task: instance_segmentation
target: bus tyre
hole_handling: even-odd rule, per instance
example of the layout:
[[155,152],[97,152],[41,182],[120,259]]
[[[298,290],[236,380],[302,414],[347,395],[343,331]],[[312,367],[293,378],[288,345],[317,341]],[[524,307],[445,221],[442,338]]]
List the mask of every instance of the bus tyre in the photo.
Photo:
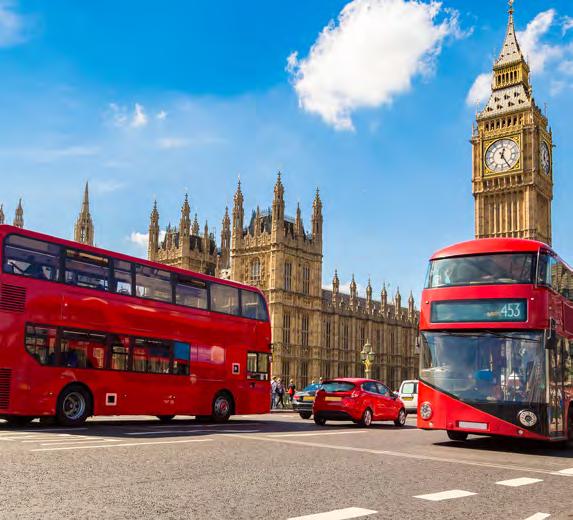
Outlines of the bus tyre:
[[467,432],[449,430],[448,429],[447,434],[450,440],[457,441],[463,441],[467,440],[468,434]]
[[407,415],[405,409],[401,408],[399,412],[397,419],[394,422],[395,425],[399,427],[403,427],[405,424]]
[[156,417],[158,418],[160,422],[165,423],[167,423],[171,421],[175,416],[176,415],[160,415]]
[[232,410],[232,402],[231,398],[229,394],[225,392],[220,392],[215,398],[213,402],[212,411],[212,418],[213,422],[218,423],[224,423],[228,421],[230,417]]
[[312,417],[312,412],[308,411],[302,411],[304,412],[299,412],[300,417],[305,420],[310,419],[311,415]]
[[14,426],[24,426],[28,425],[31,421],[33,421],[35,417],[31,416],[4,416],[3,418],[6,420],[9,425]]
[[58,399],[57,406],[56,416],[58,424],[66,426],[77,426],[83,424],[87,418],[91,414],[92,404],[91,396],[85,388],[79,385],[70,385],[61,392]]

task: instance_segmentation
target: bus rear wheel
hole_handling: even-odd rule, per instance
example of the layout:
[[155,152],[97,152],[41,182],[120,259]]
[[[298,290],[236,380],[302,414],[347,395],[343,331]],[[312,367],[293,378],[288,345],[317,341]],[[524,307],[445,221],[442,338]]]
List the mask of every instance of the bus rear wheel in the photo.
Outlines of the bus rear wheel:
[[447,430],[447,434],[450,440],[457,441],[464,441],[468,438],[468,433],[459,431]]
[[83,424],[87,418],[91,414],[92,404],[91,395],[81,385],[70,385],[61,392],[58,399],[56,414],[57,421],[60,425],[69,426],[77,426]]
[[218,423],[224,423],[228,421],[232,412],[232,399],[230,395],[226,392],[222,392],[217,394],[213,402],[212,409],[212,418],[213,422]]
[[9,425],[16,426],[25,426],[27,425],[35,419],[35,417],[31,416],[3,416],[2,418],[6,420]]
[[176,415],[160,415],[156,417],[158,418],[160,422],[165,423],[167,423],[171,421],[175,416]]

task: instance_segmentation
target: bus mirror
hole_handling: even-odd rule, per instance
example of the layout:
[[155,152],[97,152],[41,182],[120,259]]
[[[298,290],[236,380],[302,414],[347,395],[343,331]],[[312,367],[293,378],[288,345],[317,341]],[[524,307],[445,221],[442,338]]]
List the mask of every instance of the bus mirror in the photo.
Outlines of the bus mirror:
[[557,341],[556,324],[554,319],[550,319],[550,328],[545,331],[545,348],[549,350],[555,349],[557,345]]

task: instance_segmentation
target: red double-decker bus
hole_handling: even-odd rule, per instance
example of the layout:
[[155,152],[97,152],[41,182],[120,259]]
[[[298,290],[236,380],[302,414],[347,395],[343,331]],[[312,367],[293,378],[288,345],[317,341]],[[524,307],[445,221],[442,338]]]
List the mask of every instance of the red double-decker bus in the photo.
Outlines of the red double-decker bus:
[[262,293],[254,288],[1,224],[0,229],[1,258],[0,289],[0,417],[14,424],[25,424],[38,417],[55,417],[61,425],[78,425],[91,415],[155,415],[164,421],[181,414],[224,422],[233,414],[267,413],[270,406],[269,362],[271,334],[267,307]]
[[546,244],[531,240],[499,238],[469,241],[440,250],[431,259],[421,305],[420,330],[420,375],[418,427],[426,430],[445,429],[452,440],[465,440],[469,434],[496,435],[563,442],[573,437],[573,272]]

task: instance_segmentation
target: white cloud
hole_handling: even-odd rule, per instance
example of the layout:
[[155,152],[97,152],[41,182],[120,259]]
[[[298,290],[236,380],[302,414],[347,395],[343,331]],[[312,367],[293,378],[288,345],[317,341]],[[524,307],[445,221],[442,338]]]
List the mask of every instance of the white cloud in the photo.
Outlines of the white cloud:
[[0,47],[8,47],[22,43],[25,39],[24,31],[25,27],[24,19],[13,10],[14,6],[14,2],[0,0]]
[[567,87],[567,83],[565,81],[561,80],[552,80],[550,84],[550,94],[551,96],[555,96],[561,93]]
[[562,26],[562,32],[564,36],[570,29],[573,29],[573,18],[568,16],[563,17]]
[[162,110],[156,114],[156,118],[159,120],[164,120],[166,119],[168,114],[167,113],[165,110]]
[[106,194],[114,192],[119,190],[125,187],[125,183],[123,182],[111,179],[105,180],[99,180],[95,180],[90,182],[90,190],[98,194]]
[[100,148],[95,146],[76,145],[60,148],[22,148],[0,149],[0,155],[15,157],[21,157],[22,159],[29,160],[40,163],[50,163],[58,161],[62,159],[84,157],[91,157],[100,154]]
[[120,127],[124,127],[129,126],[135,128],[143,127],[147,125],[148,121],[148,117],[143,106],[139,103],[135,103],[133,111],[128,110],[127,107],[119,105],[115,103],[110,103],[108,106],[108,110],[105,117],[115,126]]
[[[129,242],[134,244],[143,250],[147,251],[149,239],[149,234],[135,231],[130,234],[129,238]],[[162,241],[165,237],[166,232],[163,229],[159,234],[159,240]]]
[[146,125],[148,121],[148,117],[145,113],[143,106],[137,103],[136,102],[133,116],[131,122],[131,126],[136,127],[141,127]]
[[414,76],[428,76],[432,74],[444,40],[449,35],[458,38],[464,36],[459,28],[457,12],[448,10],[442,21],[436,21],[441,9],[441,3],[399,0],[353,0],[343,8],[336,22],[332,21],[322,30],[306,58],[299,59],[297,51],[288,56],[287,65],[301,107],[308,112],[320,115],[325,122],[340,130],[353,130],[351,115],[355,110],[364,107],[376,107],[390,104],[398,94],[409,91]]
[[485,102],[490,97],[491,89],[492,73],[483,73],[478,76],[474,82],[467,96],[466,101],[468,105],[477,105]]
[[573,61],[571,60],[566,60],[562,62],[561,62],[559,66],[559,71],[566,75],[571,76],[573,76]]
[[167,137],[158,139],[158,144],[159,148],[164,149],[174,149],[185,148],[189,146],[190,142],[188,139],[175,137]]
[[547,62],[553,59],[559,59],[563,54],[564,50],[563,46],[551,45],[541,42],[542,37],[548,32],[554,21],[556,14],[555,8],[540,13],[529,23],[524,31],[518,31],[516,35],[522,51],[526,58],[533,74],[542,73]]

